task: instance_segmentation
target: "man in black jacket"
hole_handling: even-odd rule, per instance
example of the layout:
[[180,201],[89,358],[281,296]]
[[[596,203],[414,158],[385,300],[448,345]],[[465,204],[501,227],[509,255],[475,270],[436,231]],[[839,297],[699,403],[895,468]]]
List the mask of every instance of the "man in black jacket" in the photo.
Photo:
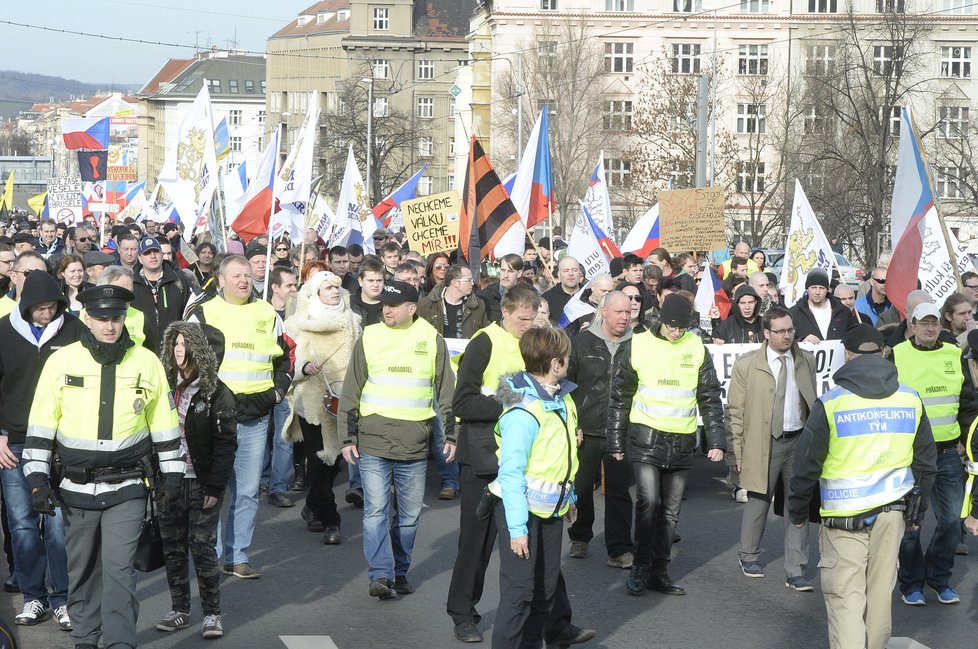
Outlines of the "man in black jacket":
[[816,343],[823,340],[841,340],[844,334],[855,322],[852,312],[830,293],[830,284],[828,276],[824,270],[817,268],[809,271],[806,280],[806,296],[801,298],[790,310],[792,314],[796,330],[796,339],[800,342],[809,342]]
[[595,518],[593,488],[600,479],[603,465],[606,483],[605,506],[605,543],[608,555],[607,566],[625,569],[631,568],[633,561],[631,532],[632,500],[629,491],[632,474],[629,463],[606,454],[607,406],[611,383],[623,359],[626,342],[632,339],[632,330],[629,326],[631,310],[629,298],[619,291],[607,293],[599,305],[599,318],[573,339],[567,379],[579,386],[571,393],[578,411],[579,468],[575,478],[575,491],[577,495],[577,518],[567,531],[571,542],[570,554],[571,558],[584,558],[593,535],[592,527]]
[[505,255],[499,259],[499,275],[498,282],[478,291],[475,295],[486,304],[486,315],[489,322],[499,322],[502,316],[501,309],[501,300],[506,291],[520,280],[524,266],[524,261],[519,255],[513,253]]
[[632,464],[637,487],[635,533],[636,539],[634,562],[626,587],[631,595],[642,595],[648,587],[668,595],[684,595],[686,590],[673,582],[668,573],[672,542],[682,498],[696,446],[697,406],[702,417],[711,462],[723,461],[726,443],[720,387],[710,354],[698,337],[687,331],[690,324],[691,303],[681,295],[671,294],[666,297],[660,310],[660,317],[649,330],[636,335],[629,341],[611,388],[608,406],[608,452],[618,461],[624,458],[626,434],[630,440],[629,460]]
[[133,274],[133,292],[135,296],[132,306],[144,314],[144,338],[143,346],[159,355],[163,332],[169,324],[181,320],[191,293],[186,281],[181,273],[168,264],[164,263],[160,244],[155,238],[147,237],[140,242],[138,250],[138,261]]
[[[14,619],[17,624],[35,625],[54,614],[62,630],[71,630],[67,609],[68,580],[64,522],[60,507],[55,518],[43,517],[32,508],[30,487],[23,473],[21,458],[23,452],[30,410],[41,369],[51,353],[80,339],[85,326],[66,310],[67,302],[55,280],[45,272],[35,271],[25,279],[18,307],[0,321],[0,424],[0,475],[12,534],[16,579],[24,598],[24,611]],[[45,584],[45,574],[49,575],[50,589]]]

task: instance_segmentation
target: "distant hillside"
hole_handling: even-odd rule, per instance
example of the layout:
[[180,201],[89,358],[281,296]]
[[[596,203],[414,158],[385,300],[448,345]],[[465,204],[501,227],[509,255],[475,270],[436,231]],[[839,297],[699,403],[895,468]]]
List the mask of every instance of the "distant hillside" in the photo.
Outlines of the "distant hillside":
[[87,97],[99,91],[113,91],[132,92],[139,89],[139,84],[91,84],[63,78],[8,70],[0,70],[0,117],[5,118],[15,117],[19,111],[28,109],[33,103],[48,103],[51,99],[58,100]]

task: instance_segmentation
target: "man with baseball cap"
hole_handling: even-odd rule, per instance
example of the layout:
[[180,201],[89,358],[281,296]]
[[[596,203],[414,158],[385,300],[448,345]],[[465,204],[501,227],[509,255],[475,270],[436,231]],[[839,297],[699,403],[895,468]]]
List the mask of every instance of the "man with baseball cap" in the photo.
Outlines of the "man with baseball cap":
[[[393,279],[385,285],[381,293],[384,321],[367,327],[354,347],[341,395],[338,417],[338,431],[345,436],[342,453],[348,463],[353,464],[358,457],[364,495],[363,524],[363,545],[368,564],[369,594],[382,600],[415,592],[406,578],[422,508],[429,441],[436,406],[444,423],[446,444],[442,450],[448,462],[455,458],[454,418],[450,409],[454,392],[454,378],[446,342],[427,321],[416,317],[418,292],[413,285]],[[388,521],[392,479],[397,493],[397,506],[393,521]]]
[[170,265],[164,263],[159,239],[145,236],[140,242],[138,248],[138,260],[133,273],[133,293],[135,297],[132,306],[144,314],[144,346],[159,355],[163,332],[173,322],[181,320],[191,294],[189,284],[182,274]]
[[623,342],[622,360],[610,390],[607,432],[607,453],[620,462],[624,457],[626,436],[630,439],[629,459],[632,463],[637,488],[635,508],[635,549],[632,569],[625,586],[631,595],[642,595],[648,588],[669,595],[684,595],[686,590],[673,582],[668,573],[672,543],[681,503],[696,446],[697,407],[702,418],[711,461],[718,462],[724,459],[726,440],[720,387],[711,357],[699,337],[689,331],[692,306],[686,297],[671,293],[663,300],[659,318],[649,329]]
[[960,536],[960,515],[963,499],[961,462],[957,449],[978,413],[974,387],[962,359],[962,352],[956,345],[940,340],[941,326],[940,311],[934,303],[922,302],[915,307],[909,320],[910,338],[896,345],[892,351],[900,381],[918,392],[927,411],[937,449],[937,471],[932,500],[937,526],[925,554],[922,549],[919,530],[907,532],[901,545],[899,579],[903,603],[913,606],[925,606],[926,602],[923,591],[926,584],[936,591],[938,601],[943,604],[955,604],[961,600],[949,583]]
[[795,450],[794,474],[787,493],[788,516],[792,524],[802,527],[808,524],[810,502],[817,486],[821,496],[820,573],[828,620],[829,648],[836,649],[855,647],[885,649],[891,633],[891,592],[896,576],[898,551],[905,529],[917,532],[935,479],[935,453],[931,424],[918,392],[898,381],[896,369],[882,357],[885,345],[882,334],[869,324],[859,324],[847,331],[844,340],[846,364],[833,375],[837,386],[816,399]]

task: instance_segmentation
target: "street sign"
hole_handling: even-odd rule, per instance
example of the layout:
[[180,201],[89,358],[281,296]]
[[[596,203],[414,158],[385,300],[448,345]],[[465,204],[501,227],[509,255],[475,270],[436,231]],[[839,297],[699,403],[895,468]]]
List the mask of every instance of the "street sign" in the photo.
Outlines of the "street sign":
[[454,85],[449,89],[450,94],[457,98],[462,91],[460,87],[456,84],[452,84]]

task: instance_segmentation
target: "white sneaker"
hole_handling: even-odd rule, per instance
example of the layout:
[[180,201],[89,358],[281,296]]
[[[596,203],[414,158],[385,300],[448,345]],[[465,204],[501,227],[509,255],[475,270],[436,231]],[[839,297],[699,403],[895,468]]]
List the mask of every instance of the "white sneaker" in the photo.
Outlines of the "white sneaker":
[[51,617],[52,611],[50,607],[39,600],[33,600],[25,603],[21,614],[15,617],[15,624],[19,625],[32,626],[44,621]]
[[54,609],[54,617],[57,621],[61,630],[67,632],[73,629],[68,613],[67,606],[63,605]]
[[220,615],[206,615],[204,618],[201,629],[201,634],[204,639],[209,639],[218,638],[223,636],[222,620]]
[[734,500],[738,503],[744,504],[748,502],[748,493],[746,489],[741,488],[737,488],[734,492]]

